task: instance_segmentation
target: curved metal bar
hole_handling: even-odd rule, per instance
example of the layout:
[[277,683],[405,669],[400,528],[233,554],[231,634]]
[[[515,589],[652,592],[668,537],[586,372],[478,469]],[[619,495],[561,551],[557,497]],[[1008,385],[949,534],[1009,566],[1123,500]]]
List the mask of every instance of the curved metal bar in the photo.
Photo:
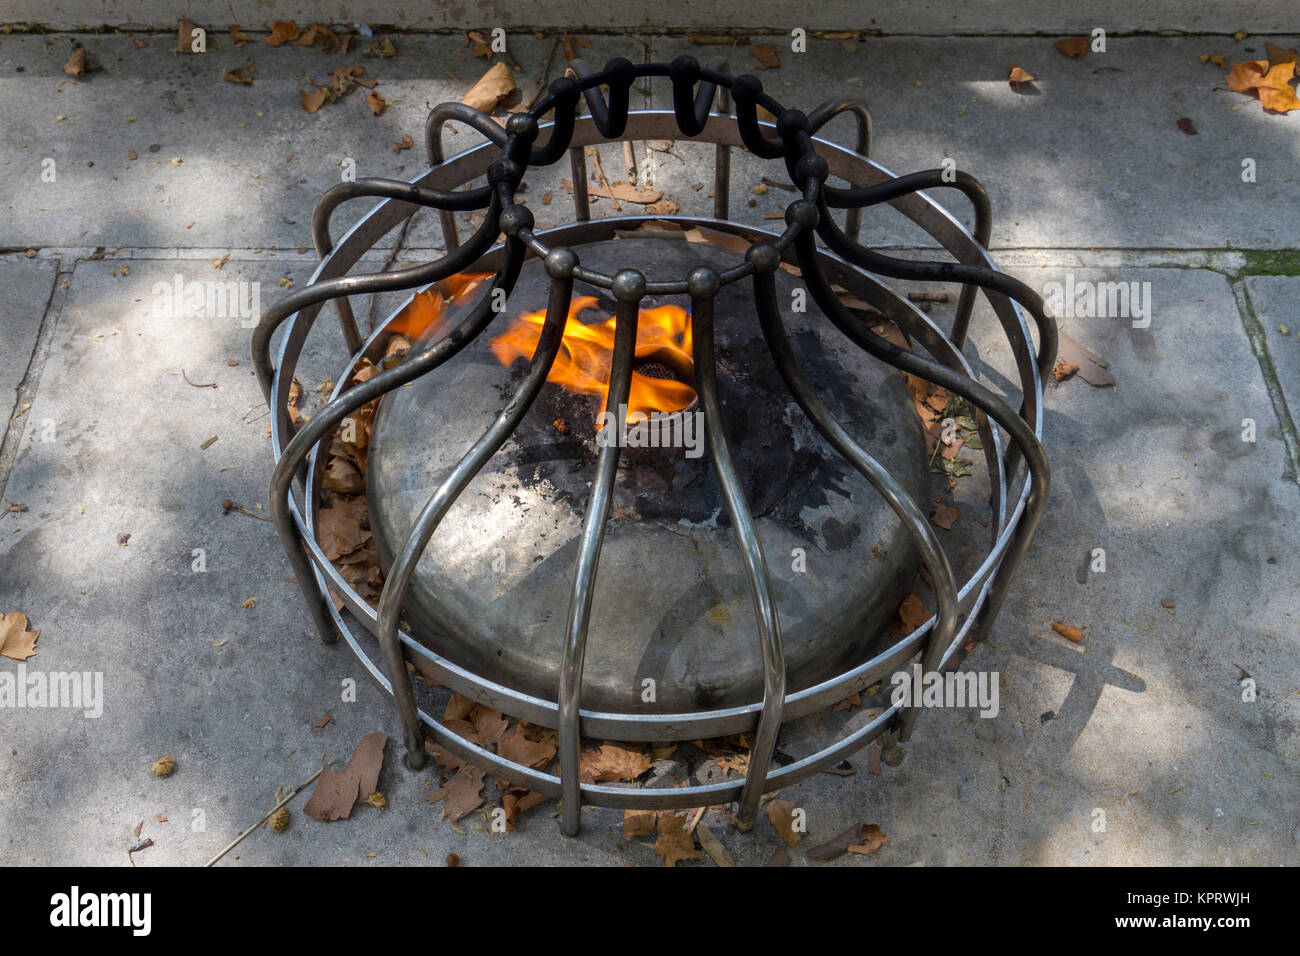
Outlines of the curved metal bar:
[[608,390],[599,440],[600,447],[587,510],[584,517],[566,625],[566,635],[559,690],[559,742],[562,795],[562,826],[565,833],[573,836],[580,830],[580,702],[582,677],[595,580],[622,447],[626,404],[629,397],[639,315],[639,304],[644,294],[644,278],[637,272],[624,272],[615,277],[616,314]]
[[1037,361],[1040,377],[1045,379],[1054,366],[1058,342],[1058,334],[1055,323],[1046,314],[1041,296],[1026,284],[1006,274],[980,266],[954,263],[897,259],[869,249],[850,239],[837,226],[830,215],[824,192],[817,199],[820,216],[816,226],[818,234],[836,254],[862,268],[892,277],[926,281],[953,281],[972,284],[996,291],[1014,300],[1029,311],[1039,331],[1040,340],[1037,352]]
[[[441,521],[464,489],[515,429],[530,408],[544,383],[559,350],[568,312],[572,288],[572,277],[553,280],[545,321],[527,372],[515,393],[488,429],[448,474],[424,506],[393,560],[378,603],[378,635],[403,726],[408,765],[418,769],[426,759],[412,684],[397,634],[400,610],[416,565]],[[524,244],[513,238],[510,242],[512,259],[523,260]],[[485,300],[490,305],[490,294]]]
[[595,85],[580,84],[581,91],[593,120],[602,136],[608,139],[617,139],[623,134],[629,114],[631,82],[633,78],[632,63],[625,58],[617,57],[608,61],[600,74],[595,74],[583,58],[575,58],[565,72],[571,70],[580,81],[597,75],[608,87],[609,97],[608,102]]
[[265,311],[252,337],[252,350],[255,369],[266,400],[270,402],[274,370],[270,358],[270,340],[279,326],[291,316],[307,307],[336,297],[387,291],[398,291],[418,285],[431,283],[464,271],[485,253],[499,233],[497,221],[500,209],[495,194],[487,216],[467,245],[459,248],[432,262],[390,272],[357,276],[344,276],[311,284],[280,299]]
[[343,203],[354,198],[373,197],[394,199],[415,205],[450,211],[468,211],[486,209],[490,204],[493,189],[487,185],[471,190],[443,190],[427,188],[404,181],[378,178],[369,178],[339,184],[326,191],[318,202],[313,213],[311,228],[316,252],[322,258],[334,249],[329,227],[334,210]]
[[[823,102],[808,115],[808,132],[814,137],[828,122],[841,113],[848,112],[855,116],[857,133],[855,151],[863,157],[870,157],[873,133],[873,125],[870,113],[865,101],[855,98],[833,98]],[[860,236],[861,216],[861,208],[850,207],[846,215],[846,233],[856,241]]]
[[[892,200],[923,189],[950,187],[963,192],[972,204],[974,216],[974,239],[982,247],[987,247],[991,234],[991,208],[987,192],[977,179],[964,171],[947,171],[940,168],[906,175],[892,181],[862,188],[844,189],[823,185],[827,205],[836,208],[846,207],[860,211],[862,207]],[[977,288],[974,283],[966,283],[962,287],[950,337],[958,349],[964,347]],[[852,240],[857,241],[858,237],[852,230],[845,230]]]
[[523,261],[521,249],[507,258],[504,268],[466,318],[446,336],[425,346],[394,368],[386,370],[333,399],[297,433],[277,460],[270,485],[269,498],[273,521],[289,556],[298,582],[322,640],[333,641],[333,632],[324,613],[325,595],[316,586],[318,580],[315,569],[304,548],[304,542],[295,532],[291,486],[294,477],[316,444],[337,429],[344,419],[365,404],[443,364],[476,338],[490,323],[494,315],[491,305],[495,288],[512,291]]
[[[930,639],[930,646],[945,649],[950,645],[958,624],[958,595],[951,565],[927,517],[900,483],[856,442],[834,417],[799,369],[777,306],[774,274],[779,258],[773,246],[754,246],[752,256],[765,258],[771,266],[754,274],[755,295],[761,327],[779,372],[797,403],[827,441],[868,480],[894,511],[915,542],[930,572],[938,606],[937,622]],[[918,703],[913,703],[904,713],[903,720],[909,724],[915,721]]]
[[[529,164],[533,166],[548,166],[557,161],[569,147],[572,139],[576,117],[576,106],[581,95],[578,84],[570,77],[559,77],[549,85],[550,94],[545,101],[554,105],[554,117],[550,135],[545,143],[531,148]],[[538,120],[544,113],[539,106],[529,112]],[[594,82],[594,76],[588,80]]]
[[[964,398],[985,412],[1006,430],[1026,461],[1030,472],[1030,490],[1025,509],[1001,564],[995,574],[989,602],[1000,602],[1035,530],[1045,504],[1049,486],[1049,469],[1042,448],[1029,424],[992,392],[952,370],[907,351],[863,329],[860,322],[840,303],[821,269],[812,234],[806,231],[796,239],[795,248],[805,281],[819,306],[837,327],[866,351],[896,368],[918,375]],[[925,651],[923,666],[926,671],[933,671],[938,658],[947,650],[933,640]],[[899,737],[906,741],[912,726],[908,722]],[[983,621],[993,620],[986,614]]]
[[731,90],[739,132],[746,148],[760,158],[771,159],[784,157],[786,152],[785,142],[780,139],[768,139],[759,126],[757,109],[763,96],[761,80],[747,73],[733,80]]
[[[714,348],[714,300],[721,281],[712,269],[700,268],[691,273],[691,319],[696,383],[709,452],[742,556],[755,612],[764,670],[764,694],[745,782],[739,800],[737,823],[743,829],[749,829],[755,820],[782,721],[786,684],[786,671],[777,608],[760,540],[729,451],[719,396]],[[774,283],[764,287],[755,286],[756,297],[763,299],[759,309],[778,309]]]
[[[505,148],[507,135],[502,127],[481,111],[462,103],[446,102],[435,107],[426,119],[425,130],[425,143],[429,166],[436,167],[445,161],[442,131],[448,121],[454,120],[470,127],[481,134],[498,147]],[[454,212],[442,209],[439,215],[445,246],[448,252],[455,250],[459,245],[459,237]]]
[[[315,250],[322,259],[332,251],[333,245],[329,227],[333,212],[342,203],[354,198],[373,197],[393,199],[442,211],[478,209],[487,207],[491,199],[490,186],[468,191],[452,191],[432,189],[404,181],[371,178],[338,184],[327,191],[318,202],[313,213],[311,228]],[[349,353],[355,354],[361,345],[361,336],[351,306],[350,298],[344,296],[334,300],[339,322]]]

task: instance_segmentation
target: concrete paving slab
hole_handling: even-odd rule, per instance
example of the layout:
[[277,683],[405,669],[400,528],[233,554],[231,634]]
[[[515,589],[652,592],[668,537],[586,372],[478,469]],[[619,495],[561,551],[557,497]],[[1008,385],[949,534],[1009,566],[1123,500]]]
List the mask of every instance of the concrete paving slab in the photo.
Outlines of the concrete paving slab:
[[[1067,323],[1066,330],[1110,361],[1118,386],[1096,391],[1075,380],[1049,390],[1048,443],[1057,472],[1052,506],[992,643],[978,649],[969,666],[1001,674],[1001,713],[992,721],[953,711],[928,712],[902,766],[871,777],[860,754],[852,778],[821,775],[788,793],[809,815],[809,845],[828,839],[854,822],[880,822],[890,846],[870,863],[1288,863],[1297,853],[1295,607],[1286,584],[1298,569],[1292,541],[1300,494],[1287,480],[1266,394],[1223,277],[1202,271],[1142,270],[1122,277],[1152,283],[1158,310],[1146,331],[1108,320]],[[271,453],[247,356],[247,331],[231,319],[152,319],[154,284],[172,280],[177,262],[136,260],[125,277],[112,261],[79,264],[5,496],[29,504],[27,514],[0,518],[0,577],[7,582],[5,603],[25,610],[44,634],[28,669],[102,672],[105,710],[97,720],[66,710],[13,710],[0,770],[14,785],[0,790],[7,860],[72,864],[121,862],[137,822],[156,843],[136,863],[199,863],[273,804],[275,789],[307,779],[323,752],[344,759],[363,733],[397,730],[396,720],[344,649],[317,645],[269,524],[219,509],[221,498],[263,506]],[[469,863],[658,863],[647,843],[622,841],[618,813],[588,809],[579,839],[562,839],[548,803],[528,813],[509,837],[491,837],[470,817],[458,833],[423,801],[438,778],[404,771],[394,742],[380,783],[390,809],[360,808],[348,822],[318,825],[298,814],[284,836],[260,830],[234,853],[231,863],[438,863],[450,851]],[[745,838],[706,816],[739,863],[765,863],[780,843],[766,823]],[[244,263],[234,275],[273,288],[284,272],[302,282],[307,267]],[[1109,569],[1079,585],[1076,568],[1091,547],[1107,548]],[[1052,619],[1086,625],[1084,644],[1073,647],[1047,629]],[[1242,416],[1258,416],[1261,438],[1246,448],[1236,433]],[[177,774],[159,781],[148,768],[163,753],[177,759]],[[1259,699],[1241,702],[1237,666],[1258,681]],[[341,703],[340,681],[358,677],[358,703]],[[1204,387],[1206,361],[1224,377],[1223,386]],[[196,547],[206,554],[206,573],[191,570]],[[1092,830],[1098,808],[1106,814],[1106,832]],[[311,726],[327,710],[335,719],[322,730]],[[817,726],[790,734],[792,747]],[[191,829],[202,810],[206,832]]]
[[[86,38],[91,58],[105,68],[85,79],[65,77],[61,67],[73,49],[65,36],[6,36],[0,48],[0,67],[7,102],[42,104],[34,109],[15,110],[0,137],[0,166],[7,172],[0,187],[0,246],[84,246],[292,248],[311,246],[310,214],[322,192],[341,182],[345,162],[351,160],[356,177],[410,178],[425,168],[424,125],[428,111],[443,101],[458,101],[491,63],[473,58],[462,36],[400,35],[395,40],[398,55],[381,59],[362,55],[368,41],[358,38],[347,55],[294,46],[268,47],[261,39],[240,50],[229,36],[213,35],[206,55],[175,55],[175,35],[149,35],[139,50],[127,35]],[[343,66],[361,66],[390,106],[374,117],[360,89],[310,115],[301,106],[298,90],[328,84],[335,70]],[[509,42],[523,99],[532,98],[552,41],[523,34]],[[587,53],[598,64],[617,54],[640,61],[644,45],[633,37],[598,37]],[[434,216],[423,213],[407,237],[409,245],[439,247],[443,241]],[[478,143],[479,135],[453,126],[444,139],[449,156]],[[373,202],[358,200],[337,211],[335,235]],[[251,86],[223,81],[222,71],[246,66],[255,62]],[[566,58],[557,50],[548,76],[562,74]],[[414,148],[395,152],[405,134],[415,140]],[[41,179],[52,159],[54,181]]]
[[57,273],[57,262],[15,257],[0,257],[0,353],[6,357],[0,367],[0,408],[7,419],[14,414],[16,393],[28,368]]
[[[867,101],[875,124],[874,158],[898,174],[938,167],[949,157],[983,183],[993,203],[993,247],[1292,248],[1300,239],[1300,226],[1274,211],[1295,203],[1300,187],[1292,163],[1293,115],[1264,114],[1258,103],[1223,89],[1223,71],[1197,61],[1200,54],[1225,54],[1231,63],[1265,56],[1260,39],[1112,37],[1105,52],[1071,60],[1054,49],[1052,38],[865,38],[847,53],[840,41],[809,38],[807,54],[791,53],[789,36],[753,36],[748,47],[697,46],[682,38],[651,39],[651,56],[658,61],[689,53],[703,63],[725,54],[733,72],[754,72],[783,105],[808,112],[831,96],[857,96]],[[657,153],[656,185],[666,189],[693,215],[708,212],[712,148],[679,143],[672,154]],[[757,223],[790,200],[790,193],[747,194],[765,176],[785,179],[781,164],[739,154],[733,165],[733,209]],[[875,245],[920,245],[920,235],[898,229],[897,217],[877,212],[864,216],[863,239]],[[761,70],[750,50],[765,42],[777,45],[781,67]],[[1038,77],[1032,88],[1013,92],[1006,78],[1013,63]],[[850,146],[852,125],[846,116],[825,129],[829,139]],[[656,107],[671,108],[670,89],[666,81],[655,81]],[[938,198],[964,222],[970,219],[967,205],[939,194]],[[1242,183],[1242,161],[1255,158],[1257,182]],[[1185,135],[1176,122],[1190,117],[1199,134]]]

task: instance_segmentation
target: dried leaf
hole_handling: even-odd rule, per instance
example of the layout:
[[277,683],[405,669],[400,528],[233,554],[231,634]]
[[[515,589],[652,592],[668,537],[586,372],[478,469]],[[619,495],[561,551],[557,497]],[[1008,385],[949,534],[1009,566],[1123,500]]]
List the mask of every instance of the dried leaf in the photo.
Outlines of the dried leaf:
[[1288,62],[1297,62],[1298,52],[1296,48],[1283,48],[1272,43],[1266,40],[1265,43],[1267,59],[1271,65],[1276,65]]
[[735,863],[726,849],[718,839],[706,826],[700,824],[695,827],[694,833],[699,842],[700,846],[719,867],[736,867]]
[[391,144],[394,151],[396,153],[412,148],[414,144],[413,138],[408,134],[404,134],[400,142],[394,142]]
[[1065,380],[1076,373],[1080,369],[1078,365],[1058,360],[1052,371],[1053,378],[1058,382]]
[[513,74],[504,62],[497,62],[487,70],[462,99],[463,103],[488,114],[517,93],[517,86]]
[[484,783],[484,771],[472,765],[466,764],[460,768],[447,784],[444,807],[447,818],[451,823],[457,821],[482,805],[483,799],[481,793]]
[[332,505],[319,511],[318,539],[326,556],[333,561],[356,550],[371,539],[371,532],[362,528],[362,524],[368,514],[364,497],[348,499],[336,499]]
[[189,20],[181,18],[178,23],[178,35],[177,52],[189,54],[196,52],[193,47],[195,24]]
[[380,116],[386,109],[388,105],[386,101],[379,93],[372,91],[368,91],[365,95],[365,100],[373,115]]
[[652,762],[648,755],[624,747],[607,741],[597,750],[583,751],[580,764],[580,781],[588,783],[633,780],[650,769]]
[[1057,50],[1068,57],[1076,58],[1085,56],[1089,51],[1090,37],[1086,35],[1073,37],[1059,41],[1054,44]]
[[897,611],[897,617],[901,623],[901,633],[909,634],[928,621],[931,615],[919,598],[911,593],[904,598]]
[[28,619],[22,611],[11,611],[0,616],[0,655],[19,661],[25,661],[36,653],[34,645],[40,633],[39,629],[32,631],[27,631]]
[[773,68],[779,68],[781,64],[775,44],[769,43],[757,45],[751,48],[750,52],[759,63],[758,69],[763,70]]
[[515,763],[535,769],[542,769],[554,758],[556,747],[546,743],[531,740],[526,736],[523,726],[515,723],[502,735],[497,745],[497,751],[500,756]]
[[932,523],[944,530],[951,530],[960,513],[957,507],[949,505],[942,501],[941,497],[936,497],[931,499],[930,519]]
[[1115,384],[1115,378],[1106,369],[1107,363],[1062,331],[1058,331],[1058,360],[1068,365],[1078,365],[1078,375],[1094,387],[1105,387]]
[[84,47],[77,47],[63,66],[63,72],[70,77],[78,77],[82,75],[86,72],[87,60],[87,53]]
[[865,834],[867,827],[863,825],[854,825],[829,841],[811,848],[807,851],[806,856],[809,860],[824,861],[836,858],[847,852],[850,846],[867,842]]
[[271,32],[266,41],[268,45],[275,47],[297,40],[299,36],[299,30],[295,21],[273,21]]
[[222,71],[222,78],[227,81],[243,85],[251,85],[253,82],[253,77],[249,67],[238,67],[236,68]]
[[794,821],[795,805],[791,800],[777,799],[769,802],[766,807],[766,815],[779,836],[791,847],[800,845],[801,834],[795,830]]
[[1032,74],[1016,65],[1013,65],[1010,70],[1008,78],[1009,83],[1013,89],[1018,89],[1020,84],[1025,83],[1032,82],[1035,78]]
[[662,192],[654,189],[641,189],[628,181],[617,181],[607,185],[593,186],[589,187],[589,195],[593,197],[603,197],[638,204],[654,204],[662,198]]
[[1190,118],[1186,117],[1182,117],[1175,122],[1180,131],[1187,135],[1198,135],[1198,131]]
[[658,829],[659,835],[654,845],[654,852],[661,857],[666,866],[671,867],[682,861],[700,858],[694,847],[694,843],[690,834],[686,832],[686,817],[673,814],[666,814],[658,817]]
[[869,855],[875,852],[887,842],[887,837],[877,824],[867,824],[862,829],[862,843],[858,845],[852,845],[847,848],[848,852],[863,855]]
[[385,733],[373,733],[364,737],[355,750],[345,770],[337,772],[328,767],[324,768],[304,809],[305,814],[323,823],[347,818],[358,801],[367,799],[375,793],[387,737]]
[[243,32],[240,25],[231,25],[228,29],[229,35],[236,41],[237,47],[241,47],[246,44],[252,42],[253,38],[249,35]]
[[622,832],[624,838],[629,840],[635,837],[646,836],[654,832],[656,824],[657,814],[652,810],[626,810],[624,814]]
[[1300,109],[1300,99],[1289,81],[1295,76],[1295,60],[1284,60],[1271,67],[1268,60],[1256,60],[1235,64],[1225,78],[1228,88],[1236,92],[1249,93],[1254,92],[1265,109],[1281,112],[1287,112],[1293,109]]
[[1052,630],[1075,643],[1080,643],[1083,635],[1083,628],[1054,621],[1051,625]]
[[309,113],[313,113],[317,112],[326,99],[326,90],[322,87],[315,87],[313,91],[300,90],[300,97],[302,108]]

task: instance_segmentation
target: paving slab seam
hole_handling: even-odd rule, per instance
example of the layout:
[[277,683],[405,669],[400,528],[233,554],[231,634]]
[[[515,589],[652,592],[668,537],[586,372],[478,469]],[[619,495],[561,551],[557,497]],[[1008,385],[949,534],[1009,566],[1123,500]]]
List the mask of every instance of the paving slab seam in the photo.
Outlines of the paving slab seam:
[[[723,37],[790,36],[792,25],[766,25],[710,28],[681,26],[654,26],[643,24],[556,29],[552,24],[524,24],[506,27],[509,33],[549,37],[571,31],[586,36],[642,36],[648,38],[678,39],[694,36]],[[1058,38],[1069,35],[1069,31],[1045,30],[990,31],[978,30],[937,33],[894,32],[845,24],[841,27],[818,27],[808,31],[808,36],[853,31],[859,39],[1015,39]],[[175,34],[175,23],[149,25],[111,26],[81,26],[71,30],[32,24],[13,24],[9,35],[22,36],[58,35],[63,36],[146,35]],[[1176,39],[1221,37],[1235,39],[1238,31],[1226,29],[1185,30],[1169,29],[1107,29],[1107,38],[1143,38]],[[380,24],[368,24],[374,33],[400,36],[463,37],[467,31],[491,24],[467,23],[462,27],[414,28]],[[1249,31],[1247,37],[1285,37],[1295,35],[1291,30]],[[266,36],[270,31],[246,26],[244,32],[254,36]],[[209,19],[208,23],[227,27],[225,21]]]
[[1300,440],[1270,353],[1267,347],[1264,329],[1256,315],[1246,285],[1246,276],[1240,276],[1229,280],[1242,323],[1254,354],[1259,364],[1280,428],[1291,466],[1290,478],[1300,485]]
[[72,268],[64,269],[64,261],[60,260],[44,309],[35,344],[30,355],[12,407],[5,411],[5,429],[0,448],[0,493],[5,489],[26,428],[26,413],[24,409],[35,402],[42,370],[49,352],[57,317],[61,312],[71,288]]

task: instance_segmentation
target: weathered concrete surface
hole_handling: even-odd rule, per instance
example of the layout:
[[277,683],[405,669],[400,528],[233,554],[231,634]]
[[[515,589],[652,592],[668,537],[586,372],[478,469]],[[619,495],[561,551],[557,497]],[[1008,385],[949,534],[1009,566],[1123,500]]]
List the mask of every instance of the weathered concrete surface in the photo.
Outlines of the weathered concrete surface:
[[[173,181],[205,147],[272,160],[308,123],[330,123],[381,175],[409,174],[421,160],[384,145],[407,131],[418,140],[426,95],[441,82],[384,73],[379,91],[409,81],[411,115],[389,129],[352,97],[311,118],[284,98],[293,96],[298,67],[323,80],[342,60],[304,52],[258,50],[259,79],[251,89],[222,82],[211,67],[150,86],[149,76],[193,67],[145,49],[138,79],[115,78],[113,69],[76,86],[78,96],[100,85],[117,125],[49,104],[62,56],[37,75],[41,41],[4,36],[2,102],[13,105],[0,161],[24,158],[57,131],[63,148],[108,132],[104,156],[157,142],[164,160],[137,184],[108,179],[93,190],[71,170],[101,168],[60,162],[56,184],[5,180],[3,239],[10,248],[40,245],[42,262],[75,265],[68,291],[51,298],[52,266],[16,261],[16,280],[2,272],[25,324],[45,323],[33,407],[10,426],[8,447],[18,446],[2,495],[28,511],[0,513],[0,612],[21,609],[43,633],[28,669],[102,672],[106,699],[97,720],[69,710],[8,710],[0,717],[0,855],[6,862],[124,865],[134,826],[156,842],[135,863],[201,863],[274,804],[276,787],[297,785],[318,767],[322,753],[345,761],[362,734],[398,733],[396,718],[344,647],[320,647],[270,524],[220,508],[225,497],[257,513],[271,470],[265,415],[239,318],[154,315],[157,290],[175,281],[258,281],[262,308],[312,269],[306,246],[309,206],[338,173],[322,159],[310,172],[275,174],[272,192],[233,187],[224,162],[194,160],[225,192],[204,199],[205,177]],[[1029,284],[1074,280],[1151,282],[1151,325],[1139,329],[1130,320],[1062,317],[1063,329],[1111,363],[1114,389],[1093,389],[1076,378],[1048,386],[1046,440],[1055,475],[1050,507],[990,644],[976,650],[967,666],[1000,674],[1001,711],[993,720],[951,710],[924,714],[905,761],[879,777],[819,775],[787,796],[809,812],[806,843],[820,843],[854,823],[879,822],[890,843],[873,857],[840,864],[1116,863],[1294,864],[1300,862],[1295,591],[1300,494],[1283,441],[1284,406],[1276,406],[1243,323],[1235,281],[1267,333],[1263,349],[1294,411],[1294,277],[1242,279],[1250,257],[1165,250],[1294,243],[1294,195],[1263,172],[1292,163],[1288,118],[1222,105],[1230,139],[1245,136],[1262,172],[1254,190],[1276,189],[1262,230],[1256,201],[1237,192],[1225,172],[1214,189],[1177,198],[1143,137],[1113,137],[1080,146],[1100,170],[1126,169],[1135,178],[1117,193],[1100,176],[1037,197],[1033,144],[996,149],[972,132],[978,162],[961,161],[988,183],[1005,232],[999,260]],[[324,826],[305,819],[294,802],[294,823],[285,835],[256,831],[229,863],[439,863],[454,850],[467,864],[658,863],[648,843],[620,837],[617,813],[589,810],[581,838],[560,837],[552,802],[527,812],[510,836],[489,836],[473,816],[463,834],[421,799],[439,785],[434,773],[409,774],[392,740],[380,782],[391,806],[357,808],[351,820]],[[917,90],[905,110],[874,99],[880,156],[899,172],[929,165],[963,126],[913,153],[906,144],[953,105],[966,80],[882,70],[879,82]],[[1035,43],[1061,71],[1095,67],[1051,51],[1050,40],[929,41],[925,59],[1000,74],[1001,62]],[[1215,101],[1213,69],[1180,63],[1200,52],[1190,40],[1136,40],[1153,69]],[[278,90],[282,142],[240,139],[260,83]],[[740,863],[764,863],[781,843],[765,821],[745,837],[704,816]],[[1212,162],[1239,163],[1232,144],[1201,135],[1164,143],[1204,178]],[[306,388],[337,373],[338,330],[324,315],[301,373]],[[977,316],[970,355],[993,387],[1005,387],[1006,353],[994,345],[986,313]],[[166,90],[186,80],[211,129],[155,117]],[[655,182],[687,209],[704,174],[664,163]],[[1094,108],[1137,121],[1129,95],[1101,73]],[[817,729],[864,718],[860,710],[789,728],[782,743],[798,753]],[[801,106],[830,92],[805,83],[789,59],[764,79],[789,83]],[[30,362],[33,333],[4,338],[7,370]],[[873,242],[905,246],[913,235],[870,220]],[[437,244],[436,228],[413,237],[403,260],[424,258]],[[1080,565],[1098,547],[1106,550],[1107,569],[1079,581]],[[1080,645],[1050,630],[1052,620],[1086,626]],[[979,495],[961,496],[958,529],[970,529]],[[622,37],[596,40],[595,62],[627,48]],[[178,761],[171,779],[153,777],[153,760],[167,753]],[[549,43],[539,41],[525,74],[536,75]],[[340,682],[357,679],[357,703],[343,703]],[[129,116],[157,125],[136,141]],[[1020,119],[1050,129],[1032,103]],[[1242,419],[1258,424],[1255,443],[1242,440]],[[774,196],[740,211],[758,218]],[[1243,671],[1259,696],[1242,700]]]
[[50,296],[58,265],[52,261],[32,260],[15,256],[0,259],[0,353],[4,358],[0,365],[0,412],[6,419],[15,413],[16,392],[26,373]]
[[[1279,204],[1295,203],[1300,186],[1292,159],[1296,115],[1264,114],[1258,103],[1224,89],[1222,70],[1197,61],[1202,53],[1223,53],[1232,62],[1264,56],[1261,40],[1121,38],[1109,41],[1106,52],[1072,60],[1056,51],[1050,38],[977,38],[958,43],[932,38],[865,39],[847,53],[839,41],[810,39],[807,54],[792,54],[782,37],[751,37],[751,43],[776,42],[782,66],[755,73],[783,106],[809,112],[828,98],[845,95],[866,101],[874,123],[873,158],[897,174],[937,168],[948,158],[986,185],[993,211],[992,244],[997,247],[1292,248],[1300,241],[1300,225],[1284,223],[1274,212]],[[708,215],[712,182],[698,171],[712,148],[679,143],[671,154],[657,153],[656,183],[684,197],[683,210]],[[781,209],[791,195],[775,188],[760,197],[748,193],[764,176],[788,181],[781,162],[734,155],[732,203],[735,213],[760,222],[764,212]],[[664,62],[686,52],[704,63],[725,56],[733,73],[755,71],[760,65],[747,47],[696,46],[684,40],[652,38],[651,59]],[[862,238],[872,244],[921,244],[923,233],[901,231],[886,210],[865,213]],[[849,147],[855,142],[852,119],[844,115],[825,128],[824,136]],[[1037,76],[1032,92],[1013,92],[1005,78],[1014,63]],[[970,222],[969,204],[957,193],[936,196],[964,222]],[[655,81],[655,106],[671,109],[671,91],[667,81]],[[1242,183],[1242,159],[1257,158],[1257,182]],[[1176,122],[1187,116],[1199,134],[1183,134]],[[704,190],[690,189],[703,178]]]
[[[481,29],[494,27],[611,28],[732,30],[762,28],[857,29],[909,34],[1086,33],[1099,25],[1111,31],[1181,31],[1230,34],[1242,29],[1269,33],[1294,28],[1294,9],[1282,0],[1267,0],[1245,9],[1227,0],[1205,3],[1169,0],[1145,4],[1100,0],[1083,9],[1047,0],[1027,0],[1013,6],[982,0],[866,5],[845,0],[833,0],[795,11],[777,0],[676,5],[666,12],[662,4],[622,0],[600,5],[558,4],[537,0],[493,0],[472,4],[451,2],[403,7],[370,0],[343,5],[323,0],[295,0],[277,5],[272,11],[256,0],[231,0],[219,14],[250,29],[270,18],[331,22],[398,23],[413,29]],[[59,30],[83,26],[166,27],[176,24],[178,9],[156,0],[92,2],[84,0],[12,0],[4,15],[19,24],[33,21]],[[203,11],[186,10],[192,19]]]
[[1276,378],[1292,417],[1300,415],[1300,308],[1297,304],[1297,297],[1300,293],[1300,276],[1262,275],[1248,278],[1245,284],[1252,308],[1262,330]]

